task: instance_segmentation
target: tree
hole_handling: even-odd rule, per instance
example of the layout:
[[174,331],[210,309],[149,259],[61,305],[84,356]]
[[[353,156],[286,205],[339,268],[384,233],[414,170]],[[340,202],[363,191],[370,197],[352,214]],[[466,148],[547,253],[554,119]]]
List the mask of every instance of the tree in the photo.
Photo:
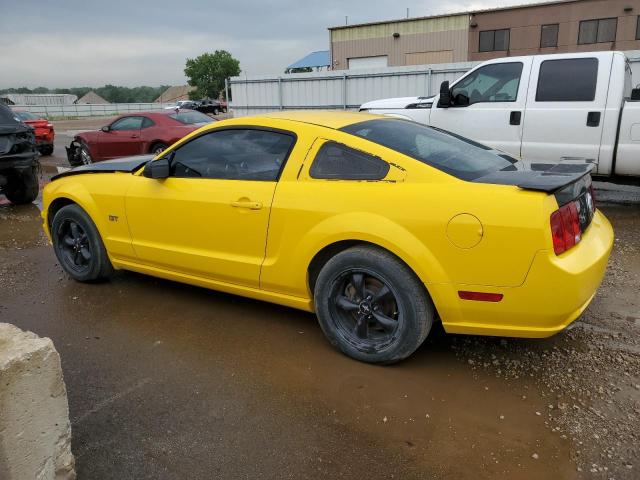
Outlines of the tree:
[[296,68],[287,68],[284,73],[286,74],[297,73],[306,73],[313,72],[313,68],[311,67],[298,67]]
[[190,93],[190,97],[195,98],[218,98],[219,94],[224,88],[226,78],[240,74],[240,65],[238,60],[233,57],[230,53],[224,50],[217,50],[213,53],[205,53],[194,59],[187,59],[184,72],[188,79],[188,85],[196,87],[196,91]]

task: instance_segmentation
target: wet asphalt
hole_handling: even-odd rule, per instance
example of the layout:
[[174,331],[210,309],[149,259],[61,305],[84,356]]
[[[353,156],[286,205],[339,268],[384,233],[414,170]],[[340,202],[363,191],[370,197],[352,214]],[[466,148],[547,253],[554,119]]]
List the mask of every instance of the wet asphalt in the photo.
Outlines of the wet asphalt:
[[[107,283],[77,284],[65,276],[41,230],[38,203],[18,208],[0,201],[0,320],[51,338],[60,354],[68,393],[78,479],[427,478],[442,479],[638,478],[640,391],[640,208],[636,203],[603,206],[616,228],[616,242],[610,270],[594,303],[573,329],[546,340],[519,340],[447,335],[437,326],[425,343],[408,361],[387,368],[354,362],[328,346],[312,314],[122,271]],[[43,183],[65,162],[63,144],[70,139],[59,132],[54,157],[43,158]]]

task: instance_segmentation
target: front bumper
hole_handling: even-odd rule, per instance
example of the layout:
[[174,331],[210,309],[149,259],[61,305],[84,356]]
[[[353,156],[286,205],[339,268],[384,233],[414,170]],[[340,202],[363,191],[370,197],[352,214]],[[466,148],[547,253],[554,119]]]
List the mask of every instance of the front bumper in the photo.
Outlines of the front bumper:
[[[517,287],[498,287],[474,285],[427,284],[447,333],[457,333],[519,337],[548,337],[564,329],[581,315],[593,298],[603,278],[613,244],[614,234],[610,223],[600,211],[596,212],[591,224],[584,233],[581,242],[562,255],[556,256],[553,251],[538,251],[523,284]],[[498,293],[505,295],[499,303],[462,300],[458,298],[458,290]]]

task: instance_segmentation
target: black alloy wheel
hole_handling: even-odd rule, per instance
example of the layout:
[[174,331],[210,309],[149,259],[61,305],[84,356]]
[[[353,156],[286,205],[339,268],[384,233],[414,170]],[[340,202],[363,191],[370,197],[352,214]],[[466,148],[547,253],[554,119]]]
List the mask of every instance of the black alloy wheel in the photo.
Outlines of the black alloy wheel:
[[55,232],[65,267],[66,267],[81,275],[87,273],[90,267],[92,256],[91,248],[87,234],[81,225],[77,222],[71,219],[65,219],[58,227],[57,231]]
[[63,207],[55,214],[51,226],[51,235],[55,254],[64,270],[74,279],[81,282],[89,282],[109,278],[113,273],[113,268],[99,233],[94,223],[90,217],[79,205],[73,204]]
[[390,364],[408,357],[422,344],[429,332],[436,316],[435,309],[425,286],[407,264],[390,252],[372,245],[357,245],[337,253],[323,265],[312,284],[315,309],[321,328],[331,344],[350,357],[369,363]]
[[387,283],[372,272],[359,269],[348,270],[334,280],[331,296],[333,304],[330,308],[336,332],[346,341],[360,349],[373,351],[383,348],[392,342],[403,321],[402,314],[398,307],[398,302],[392,288]]

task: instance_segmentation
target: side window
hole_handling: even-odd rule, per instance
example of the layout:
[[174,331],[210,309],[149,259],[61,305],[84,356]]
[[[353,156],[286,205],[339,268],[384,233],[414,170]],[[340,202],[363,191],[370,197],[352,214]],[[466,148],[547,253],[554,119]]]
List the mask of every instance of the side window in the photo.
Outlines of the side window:
[[460,106],[464,106],[482,102],[516,102],[517,96],[523,65],[520,61],[511,63],[502,63],[489,65],[479,68],[456,84],[452,89],[452,96],[454,105]]
[[389,164],[379,158],[358,150],[353,149],[337,142],[328,141],[319,150],[314,160],[309,173],[312,178],[321,179],[364,180],[379,180],[384,178],[387,174],[390,168]]
[[116,131],[139,130],[142,125],[143,117],[136,116],[134,117],[124,117],[118,120],[111,125],[111,130]]
[[194,139],[178,148],[171,159],[171,176],[237,180],[276,181],[287,158],[295,142],[295,135],[272,131],[253,129],[230,129],[209,132]]
[[155,122],[149,118],[147,117],[143,117],[142,125],[141,127],[142,129],[150,127],[155,125]]
[[598,60],[594,58],[576,58],[563,60],[548,60],[541,62],[536,94],[536,102],[577,101],[591,101],[595,99],[598,69]]

